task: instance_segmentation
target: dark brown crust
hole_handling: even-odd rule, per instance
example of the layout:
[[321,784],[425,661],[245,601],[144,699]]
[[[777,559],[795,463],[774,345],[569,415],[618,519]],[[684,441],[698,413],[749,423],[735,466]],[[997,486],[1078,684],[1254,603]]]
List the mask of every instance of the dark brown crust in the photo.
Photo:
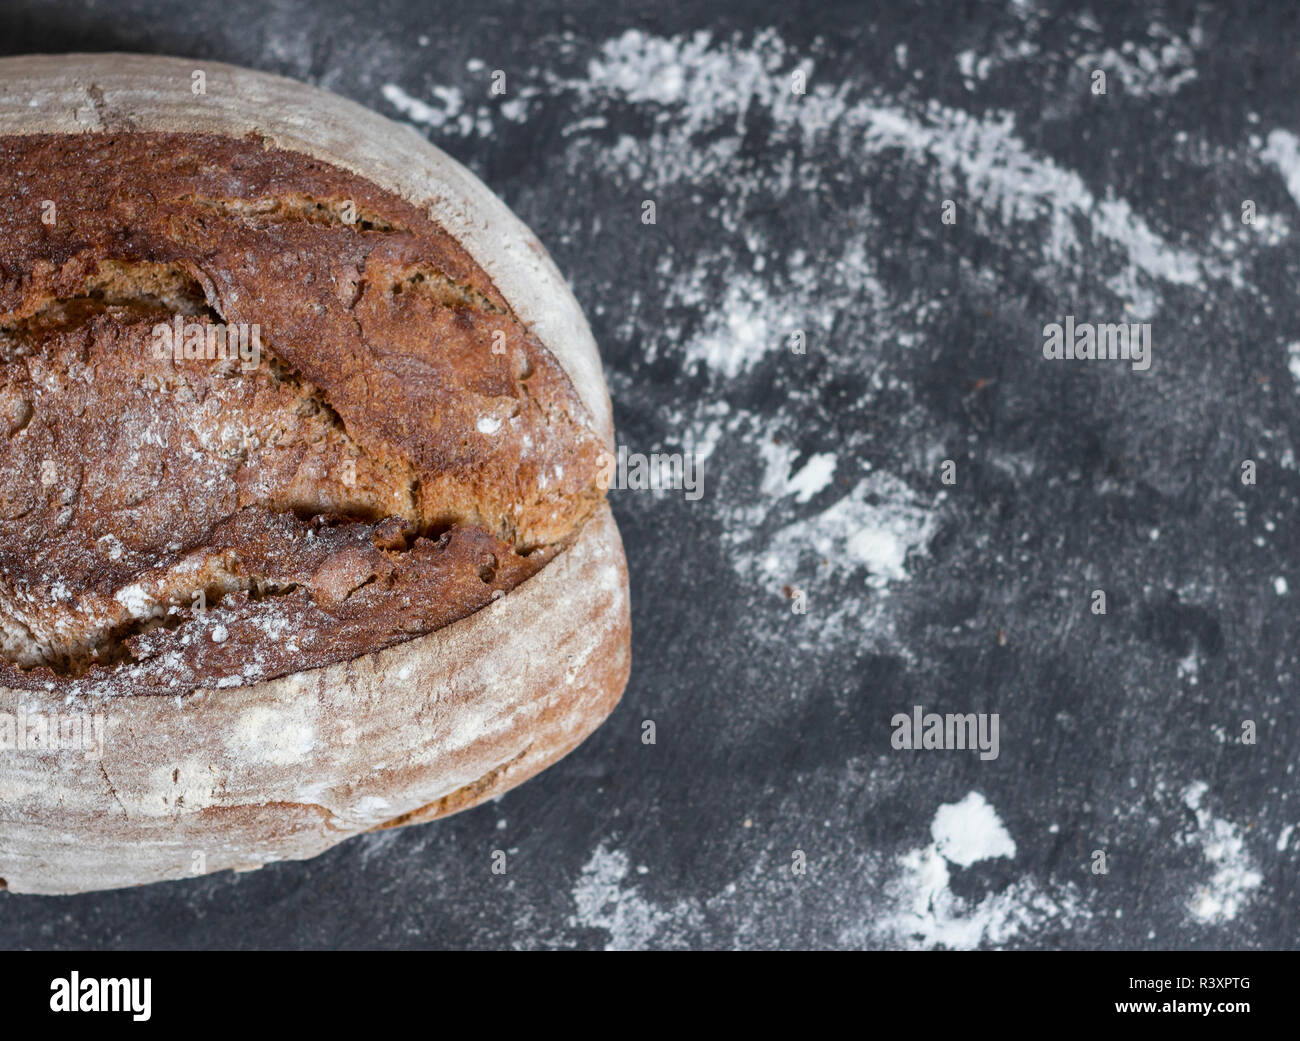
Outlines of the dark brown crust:
[[[183,693],[201,683],[229,686],[341,661],[426,633],[472,613],[534,574],[574,536],[602,498],[595,484],[601,445],[567,377],[460,246],[416,208],[367,182],[303,155],[269,148],[259,140],[172,134],[0,137],[0,184],[9,203],[0,214],[0,434],[0,619],[8,634],[0,682],[11,687],[109,693]],[[152,328],[176,317],[260,326],[264,359],[258,367],[154,358],[148,344]],[[41,222],[44,200],[56,203],[53,227]],[[208,610],[190,608],[202,589]]]

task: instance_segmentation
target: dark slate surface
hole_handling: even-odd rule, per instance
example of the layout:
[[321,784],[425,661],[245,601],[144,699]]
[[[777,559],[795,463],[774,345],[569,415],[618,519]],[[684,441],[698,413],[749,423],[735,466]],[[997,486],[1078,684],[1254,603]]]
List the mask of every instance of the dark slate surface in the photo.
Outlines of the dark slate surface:
[[[352,841],[311,862],[79,898],[0,897],[0,943],[13,947],[714,946],[1296,947],[1299,849],[1296,617],[1300,339],[1300,127],[1296,8],[1044,3],[909,5],[864,16],[851,5],[667,2],[636,14],[607,3],[456,4],[66,3],[11,0],[0,13],[3,52],[123,49],[228,61],[308,79],[419,127],[471,167],[537,231],[571,279],[603,349],[621,442],[632,451],[706,450],[703,496],[623,490],[613,498],[630,559],[634,601],[634,677],[613,719],[564,763],[495,803],[441,823]],[[1043,326],[1069,313],[1086,322],[1151,322],[1153,367],[1043,359]],[[892,749],[890,718],[913,707],[1000,714],[1001,755]],[[807,592],[808,614],[794,615],[784,585]],[[493,69],[507,72],[507,97],[488,96]],[[791,330],[806,330],[807,355],[785,349]],[[1089,611],[1091,590],[1108,592],[1107,615]],[[508,851],[508,873],[491,874],[492,850]],[[1238,479],[1246,458],[1257,461],[1257,485]],[[803,97],[788,89],[797,68],[809,74]],[[956,462],[957,484],[940,483],[942,460]],[[658,744],[640,742],[644,719],[656,721]],[[656,225],[640,223],[644,199],[657,203]],[[1095,69],[1108,74],[1105,96],[1090,91]]]

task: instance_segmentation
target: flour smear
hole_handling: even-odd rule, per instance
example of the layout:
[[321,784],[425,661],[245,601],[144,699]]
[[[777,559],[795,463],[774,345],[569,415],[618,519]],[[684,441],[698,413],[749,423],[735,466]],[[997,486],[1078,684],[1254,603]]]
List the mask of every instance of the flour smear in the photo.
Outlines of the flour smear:
[[888,888],[889,904],[871,924],[866,938],[859,930],[845,935],[845,942],[860,944],[866,939],[912,949],[974,949],[982,945],[999,946],[1051,922],[1065,928],[1088,916],[1076,889],[1071,885],[1055,896],[1043,891],[1030,877],[1021,878],[1003,890],[989,893],[978,900],[958,896],[951,888],[953,869],[967,869],[982,862],[1001,858],[1014,859],[1018,848],[993,808],[979,792],[971,792],[959,802],[939,806],[931,825],[931,843],[901,855],[897,861],[899,872]]
[[1199,781],[1188,786],[1183,793],[1183,802],[1195,815],[1197,829],[1186,841],[1200,847],[1206,863],[1210,869],[1209,877],[1197,887],[1188,905],[1194,920],[1204,924],[1220,924],[1235,919],[1261,885],[1263,877],[1245,843],[1241,828],[1224,819],[1215,817],[1203,805],[1209,785]]
[[[845,199],[837,189],[855,170],[888,169],[888,185],[928,210],[954,199],[964,233],[975,236],[964,284],[1052,301],[1086,286],[1089,306],[1129,321],[1150,321],[1208,298],[1244,294],[1253,251],[1276,246],[1293,233],[1296,210],[1262,211],[1254,228],[1229,213],[1217,221],[1172,223],[1169,215],[1067,165],[1015,113],[980,103],[985,87],[1039,71],[1044,55],[1030,5],[1017,5],[1020,20],[952,58],[962,90],[933,97],[902,42],[891,53],[901,76],[830,77],[773,29],[733,37],[702,32],[666,37],[633,29],[594,45],[567,36],[556,43],[556,61],[525,71],[507,109],[450,89],[422,93],[391,83],[382,92],[390,108],[437,139],[491,135],[507,122],[559,115],[558,158],[572,184],[659,202],[661,228],[686,219],[708,229],[705,245],[679,252],[668,237],[653,260],[655,292],[626,290],[617,269],[586,288],[598,315],[610,314],[625,362],[609,373],[615,404],[644,420],[647,381],[659,381],[649,451],[691,450],[705,462],[706,497],[694,506],[743,592],[751,639],[797,651],[813,666],[865,648],[918,665],[926,648],[909,644],[908,597],[923,597],[939,533],[962,519],[934,476],[938,461],[959,451],[947,414],[928,406],[915,383],[939,349],[933,320],[943,307],[897,274],[897,255],[913,248],[892,212],[869,195]],[[1029,943],[1049,931],[1087,932],[1105,891],[1036,878],[994,806],[978,790],[934,809],[926,843],[885,854],[859,846],[847,808],[859,791],[844,777],[833,881],[809,881],[840,946],[966,949]],[[726,921],[716,943],[798,932],[785,880],[790,851],[777,840],[763,847],[752,868],[683,900],[657,901],[649,878],[611,838],[595,847],[572,885],[569,930],[596,930],[609,948],[685,947]],[[1140,42],[1101,46],[1095,18],[1081,12],[1068,70],[1085,87],[1093,69],[1107,72],[1114,104],[1164,104],[1198,84],[1199,28],[1178,36],[1153,20]],[[1169,896],[1164,912],[1203,927],[1229,926],[1244,913],[1263,883],[1241,827],[1208,812],[1203,783],[1160,805],[1160,813],[1191,811],[1196,823],[1183,842],[1201,853],[1203,875],[1190,893]],[[1275,178],[1300,211],[1300,139],[1292,128],[1259,125],[1239,145],[1209,153],[1188,142],[1186,161],[1223,178]],[[581,245],[612,233],[595,218],[569,212],[562,237]],[[1277,342],[1277,366],[1300,390],[1300,333]],[[815,624],[791,626],[785,599],[792,587],[807,592]],[[992,458],[1020,480],[1035,472],[1037,459],[1029,451]],[[1206,666],[1193,650],[1176,663],[1176,676],[1191,688]],[[821,199],[835,200],[808,217],[817,234],[779,218]],[[805,95],[789,89],[795,71],[807,78]],[[795,333],[806,341],[806,359],[790,349]],[[480,78],[490,63],[473,58],[469,71]],[[834,396],[839,412],[816,411]],[[1290,825],[1275,842],[1290,849]]]

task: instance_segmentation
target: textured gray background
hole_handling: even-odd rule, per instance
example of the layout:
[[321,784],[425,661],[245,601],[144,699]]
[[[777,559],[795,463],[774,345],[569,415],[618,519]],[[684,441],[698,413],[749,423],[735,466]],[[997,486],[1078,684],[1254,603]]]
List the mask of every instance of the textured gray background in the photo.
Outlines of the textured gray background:
[[[352,841],[311,862],[73,899],[0,896],[0,944],[17,947],[718,946],[1296,947],[1298,862],[1296,609],[1300,415],[1300,340],[1297,7],[1204,5],[662,3],[636,14],[607,3],[133,3],[8,2],[0,12],[0,51],[137,50],[235,62],[315,82],[419,127],[483,178],[541,235],[589,313],[609,375],[620,442],[634,451],[706,449],[705,495],[614,493],[634,584],[634,672],[620,709],[596,735],[560,765],[494,804],[437,824]],[[1155,347],[1151,372],[1042,360],[1042,326],[1069,313],[1090,321],[1150,320]],[[891,750],[889,718],[912,707],[1001,713],[1001,757]],[[930,832],[943,804],[980,808],[1004,855],[964,858]],[[906,557],[854,556],[853,534],[866,525]],[[809,614],[792,614],[783,584],[809,590]],[[807,357],[781,348],[791,328],[808,330]],[[793,101],[788,73],[807,69],[810,93]],[[490,70],[506,70],[510,95],[488,96]],[[1259,485],[1243,488],[1236,467],[1257,459]],[[1088,613],[1091,589],[1108,590],[1109,614]],[[1237,741],[1242,719],[1257,721],[1258,745]],[[937,481],[944,458],[958,464],[956,488]],[[1094,68],[1110,77],[1104,99],[1088,91]],[[1242,226],[1241,200],[1256,201],[1261,222]],[[1108,851],[1109,875],[1088,870],[1094,849]],[[641,720],[657,721],[658,745],[640,743]],[[510,852],[506,876],[488,870],[496,848]],[[654,228],[639,223],[644,198],[659,206]],[[958,204],[957,225],[939,223],[942,200]],[[807,854],[808,874],[790,874],[794,849]]]

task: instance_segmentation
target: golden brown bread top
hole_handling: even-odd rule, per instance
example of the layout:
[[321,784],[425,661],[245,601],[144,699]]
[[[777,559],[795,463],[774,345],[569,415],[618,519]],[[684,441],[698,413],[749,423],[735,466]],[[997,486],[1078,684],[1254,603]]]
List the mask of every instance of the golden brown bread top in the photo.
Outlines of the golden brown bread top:
[[[603,498],[597,482],[602,446],[566,375],[460,246],[417,209],[367,182],[302,155],[264,147],[259,139],[140,133],[0,137],[0,182],[9,205],[0,213],[0,684],[110,693],[176,692],[267,678],[356,656],[440,627],[476,610],[530,576],[572,537]],[[259,361],[158,357],[152,349],[157,325],[255,326],[262,346]]]

